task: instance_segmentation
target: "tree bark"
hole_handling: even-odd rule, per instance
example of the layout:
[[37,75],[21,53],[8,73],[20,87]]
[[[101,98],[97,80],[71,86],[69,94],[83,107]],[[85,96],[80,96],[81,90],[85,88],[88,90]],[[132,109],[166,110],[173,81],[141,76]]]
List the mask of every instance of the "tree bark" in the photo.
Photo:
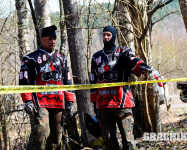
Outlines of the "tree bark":
[[[7,123],[6,121],[7,117],[6,119],[7,115],[6,116],[5,111],[4,102],[6,98],[5,99],[5,95],[0,95],[0,126],[1,124],[0,131],[3,133],[0,133],[0,136],[2,136],[1,138],[2,140],[0,144],[3,144],[1,145],[0,146],[4,147],[1,149],[8,150],[10,149],[9,145],[8,136]],[[3,67],[2,67],[3,65],[0,68],[0,73],[1,79],[0,77],[1,81],[1,85],[4,85],[3,77],[2,72],[3,74]],[[4,62],[5,60],[3,56],[0,62],[2,65]]]
[[15,3],[17,12],[18,22],[17,20],[18,28],[18,37],[19,51],[19,55],[21,61],[22,59],[29,51],[28,37],[27,20],[27,14],[26,1],[24,0],[16,0]]
[[[119,22],[118,33],[119,36],[118,41],[120,46],[126,46],[130,47],[133,51],[134,52],[136,52],[135,48],[135,44],[133,28],[133,23],[131,19],[132,18],[130,14],[129,8],[130,6],[128,5],[126,0],[121,0],[123,1],[119,1],[117,5],[118,9],[117,14]],[[136,107],[134,108],[133,109],[133,113],[135,120],[134,131],[134,136],[135,138],[140,137],[142,137],[143,133],[142,130],[144,130],[144,119],[142,105],[143,105],[142,103],[140,94],[139,94],[141,87],[140,85],[133,85],[135,86],[131,86],[131,88],[135,102]],[[129,80],[132,81],[136,81],[138,80],[136,76],[132,74]]]
[[[68,40],[70,55],[72,69],[74,82],[76,84],[88,84],[89,82],[87,66],[87,62],[85,54],[86,54],[85,48],[83,43],[83,39],[82,30],[80,27],[80,21],[79,19],[80,17],[78,13],[78,1],[76,0],[72,0],[66,1],[68,0],[63,0],[63,4],[64,8],[66,26],[67,30]],[[85,128],[85,125],[83,116],[84,112],[90,113],[91,115],[92,110],[90,99],[89,90],[83,90],[79,91],[75,91],[76,95],[78,112],[79,112],[79,116],[81,129],[81,136],[84,146],[88,146],[89,142],[91,142],[92,138]]]
[[[149,1],[149,6],[147,4],[145,0],[143,1],[137,1],[133,0],[128,2],[128,9],[130,13],[134,31],[135,35],[136,54],[153,69],[152,59],[151,48],[151,40],[150,35],[151,31],[147,29],[152,28],[150,27],[151,23],[150,20],[151,16],[148,16],[152,8],[150,6],[153,2]],[[143,109],[145,122],[145,131],[150,132],[156,132],[161,131],[160,125],[159,106],[159,105],[156,92],[156,87],[152,84],[148,84],[150,85],[142,85],[140,89],[142,90],[141,92],[143,105]],[[150,76],[146,75],[141,79],[144,80],[148,80],[153,79],[153,76]]]
[[68,53],[67,48],[68,50],[67,45],[67,39],[66,41],[67,37],[67,31],[66,33],[67,29],[66,31],[65,19],[63,5],[63,1],[61,0],[59,0],[60,12],[60,33],[61,41],[60,50],[60,54],[65,54],[63,55],[67,56],[67,51]]
[[183,18],[186,30],[187,33],[187,0],[179,0],[180,7]]
[[[0,132],[0,149],[3,149],[3,140],[2,140],[2,132]],[[0,121],[0,126],[1,126],[1,121]],[[1,120],[1,119],[0,119]],[[1,131],[1,130],[0,130]]]
[[37,20],[38,26],[40,33],[41,34],[42,27],[43,28],[51,25],[50,9],[49,8],[49,0],[34,0],[35,10],[35,12]]
[[[162,132],[161,120],[160,115],[160,104],[158,94],[156,88],[156,84],[148,84],[147,89],[147,95],[148,103],[150,102],[151,104],[149,106],[154,108],[150,108],[149,113],[150,111],[150,116],[152,123],[153,128],[153,132],[159,133],[157,132]],[[152,50],[151,43],[152,24],[149,24],[148,25],[146,21],[145,23],[148,27],[148,30],[146,34],[146,46],[147,62],[152,69],[153,70]],[[145,13],[148,14],[148,11],[151,11],[153,7],[154,4],[152,3],[150,3],[148,7],[147,5],[146,8]],[[150,80],[154,79],[154,75],[152,74],[148,76],[148,80]],[[150,91],[152,92],[149,92]]]
[[31,11],[31,13],[34,25],[36,34],[37,48],[39,48],[41,46],[40,35],[37,22],[35,12],[33,7],[32,2],[31,0],[28,0]]
[[134,52],[135,52],[134,39],[133,30],[130,14],[128,10],[127,3],[126,5],[125,1],[119,1],[118,7],[119,7],[118,15],[119,23],[119,27],[118,29],[120,30],[119,33],[120,36],[119,45],[124,45],[130,47],[133,51]]

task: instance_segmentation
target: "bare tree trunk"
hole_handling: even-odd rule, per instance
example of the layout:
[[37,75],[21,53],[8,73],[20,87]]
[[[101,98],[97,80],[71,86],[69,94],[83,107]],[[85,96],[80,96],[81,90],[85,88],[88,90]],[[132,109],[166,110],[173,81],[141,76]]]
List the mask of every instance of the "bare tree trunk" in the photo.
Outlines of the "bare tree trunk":
[[[147,5],[147,1],[145,0],[140,1],[132,0],[131,1],[127,0],[122,0],[117,2],[119,2],[118,8],[119,26],[121,38],[121,40],[119,40],[119,44],[127,45],[128,46],[132,46],[132,49],[136,49],[136,54],[145,62],[152,68],[153,68],[152,60],[151,47],[151,40],[150,36],[151,30],[149,30],[151,26],[151,16],[148,16],[148,11],[150,11],[154,8],[151,7],[153,1],[148,1],[149,5]],[[135,86],[133,88],[134,92],[140,90],[141,96],[143,109],[145,122],[145,130],[151,132],[156,132],[161,131],[160,120],[159,108],[159,104],[156,91],[156,87],[152,84],[148,84],[150,85],[141,85],[141,87]],[[153,77],[151,77],[147,75],[146,74],[142,80],[149,80]],[[136,98],[140,98],[136,95],[135,96]],[[135,116],[140,118],[140,115]],[[133,80],[136,79],[135,77]]]
[[20,51],[19,49],[19,55],[21,61],[22,59],[29,51],[28,37],[27,20],[27,14],[26,1],[24,0],[16,0],[15,3],[17,11],[18,23],[18,39],[19,47]]
[[130,13],[129,13],[127,5],[125,1],[119,1],[118,7],[119,7],[118,15],[119,23],[119,31],[120,29],[119,34],[121,39],[119,43],[119,45],[125,45],[129,47],[135,52],[134,40],[133,29],[131,22],[131,20]]
[[[3,107],[3,105],[1,105],[1,107],[0,112],[4,113],[0,115],[1,121],[0,119],[2,129],[3,137],[4,146],[5,148],[3,149],[8,150],[9,150],[9,146],[8,133],[7,127],[6,116],[5,111]],[[5,95],[3,97],[5,100]]]
[[[154,89],[152,86],[152,84],[147,85],[147,84],[143,85],[142,86],[142,93],[143,107],[145,123],[145,130],[148,132],[153,132],[153,128],[156,117],[154,116],[155,112],[154,106],[155,98]],[[143,60],[149,65],[148,54],[150,49],[149,45],[150,46],[149,40],[146,40],[150,38],[149,34],[147,33],[143,40],[139,38],[137,39],[140,50],[139,53]],[[136,5],[140,12],[141,12],[138,17],[139,21],[139,23],[142,25],[138,27],[141,29],[141,33],[143,31],[147,23],[147,7],[145,1],[140,1],[142,2],[137,3],[137,5]],[[143,80],[148,80],[149,78],[148,74],[144,76]],[[152,68],[153,68],[153,66],[149,66]],[[141,37],[141,36],[142,35],[138,36]]]
[[[3,149],[3,144],[2,141],[3,143],[2,138],[2,132],[0,128],[1,133],[0,131],[0,149]],[[1,119],[0,121],[0,127],[1,125]]]
[[[152,109],[150,109],[150,118],[152,119],[153,131],[157,133],[160,132],[162,132],[162,128],[160,114],[160,104],[158,94],[156,88],[156,84],[149,84],[147,88],[148,88],[147,97],[148,101],[153,103],[149,105],[154,108]],[[151,39],[152,27],[151,25],[153,24],[149,24],[148,26],[148,30],[146,36],[146,46],[147,62],[152,69],[153,71],[153,65],[152,54]],[[154,7],[151,7],[155,4],[151,3],[150,3],[148,7],[146,5],[145,13],[148,14],[147,11],[151,10]],[[152,74],[148,76],[149,81],[150,80],[154,79],[154,75]],[[153,92],[148,92],[151,90]],[[146,23],[147,25],[147,22]]]
[[34,25],[36,33],[37,47],[39,48],[41,46],[40,35],[38,25],[36,18],[35,12],[33,7],[32,2],[31,0],[28,0],[31,11],[31,13]]
[[90,62],[91,58],[90,60],[91,56],[91,53],[90,48],[91,50],[92,35],[92,29],[90,29],[91,24],[90,26],[91,14],[92,4],[92,0],[89,0],[88,10],[87,23],[87,29],[88,27],[87,32],[87,48],[86,52],[87,62],[88,74],[90,77],[91,73],[91,60]]
[[[151,31],[146,29],[151,29],[150,24],[148,24],[148,21],[150,21],[148,17],[148,13],[151,9],[150,5],[153,3],[153,0],[151,4],[151,0],[148,7],[146,0],[140,1],[135,1],[133,0],[128,4],[130,13],[132,18],[131,18],[134,29],[136,46],[136,52],[138,56],[142,59],[152,68],[153,68],[152,60],[151,47],[151,40],[150,35]],[[142,85],[142,92],[141,90],[142,95],[143,107],[145,123],[145,130],[149,132],[156,132],[161,131],[160,120],[159,105],[158,98],[156,92],[156,87],[152,84],[148,84],[150,85]],[[143,79],[144,80],[149,80],[154,78],[151,76],[146,75]]]
[[[147,96],[149,107],[149,111],[152,124],[153,132],[155,132],[157,133],[162,131],[161,121],[160,114],[160,104],[158,94],[156,91],[156,84],[148,84],[147,89]],[[146,42],[147,46],[146,45],[147,49],[147,54],[148,58],[147,61],[150,67],[153,69],[152,53],[151,42],[151,25],[150,28],[147,33],[147,38]],[[154,77],[154,75],[152,74],[147,78],[150,80],[152,80]]]
[[[0,146],[2,146],[4,150],[9,150],[8,134],[7,128],[6,117],[7,115],[5,113],[5,108],[3,102],[4,104],[5,99],[5,95],[0,95],[0,123],[1,127],[0,128],[2,132],[2,134],[1,133],[0,136],[2,135],[1,140],[3,140],[0,142],[2,142]],[[4,57],[3,56],[0,63],[2,64],[1,68],[0,66],[1,85],[4,85],[3,77],[2,72],[3,74],[3,68],[2,66],[3,66],[5,59],[4,61]],[[4,148],[3,146],[4,143]]]
[[[132,6],[129,6],[126,0],[121,0],[120,2],[119,0],[117,5],[118,9],[117,14],[119,22],[118,33],[118,39],[119,45],[124,46],[124,45],[130,47],[135,53],[135,43],[133,29],[133,23],[131,19],[132,18],[128,8]],[[144,130],[144,123],[143,118],[144,118],[143,114],[141,97],[139,93],[141,88],[141,86],[139,85],[133,85],[135,86],[131,86],[131,88],[135,102],[136,107],[133,110],[133,115],[135,119],[134,130],[135,128],[134,136],[137,137],[141,137],[143,134],[142,130]],[[138,80],[136,76],[131,74],[130,81],[136,81]]]
[[187,33],[187,0],[179,0],[180,7],[183,18],[186,30]]
[[37,20],[38,26],[40,33],[41,33],[42,28],[52,25],[51,24],[50,12],[49,5],[49,0],[34,0],[35,12]]
[[64,13],[63,4],[62,0],[59,0],[60,12],[60,30],[61,42],[60,49],[60,53],[65,55],[66,57],[67,55],[67,51],[68,53],[67,49],[68,49],[66,45],[67,45],[67,39],[66,41],[67,37],[67,31],[66,33],[67,29],[66,31],[65,18]]
[[[2,103],[1,105],[2,101],[1,103],[2,95],[0,95],[0,149],[3,149],[3,140],[2,127],[1,129],[2,123],[2,116],[1,111]],[[3,80],[2,75],[2,65],[0,67],[0,81],[1,85],[3,85],[3,81],[2,83]],[[0,63],[2,64],[2,56],[1,55]],[[0,48],[1,48],[1,47],[0,46]]]
[[[74,83],[77,84],[88,84],[89,82],[87,66],[87,60],[85,55],[86,53],[83,41],[82,29],[80,29],[80,17],[78,13],[78,1],[76,0],[72,0],[66,1],[68,0],[63,0],[64,11],[65,15],[68,39],[69,48],[70,52],[71,63],[73,75]],[[84,112],[91,113],[92,109],[90,102],[90,99],[89,90],[82,90],[80,91],[75,91],[76,95],[78,112],[79,112],[79,116],[81,129],[81,136],[84,146],[88,146],[88,143],[91,142],[92,138],[85,128],[85,122],[84,124],[83,114]]]
[[[142,136],[142,131],[149,131],[150,125],[151,127],[151,122],[149,114],[149,109],[147,97],[147,88],[145,85],[142,85],[138,86],[133,86],[132,89],[133,95],[136,100],[136,106],[141,106],[143,107],[139,110],[134,109],[135,121],[136,122],[142,125],[137,127],[135,125],[136,128],[135,136]],[[143,29],[143,20],[141,15],[142,11],[142,6],[138,6],[141,4],[137,3],[139,2],[134,0],[130,1],[124,0],[123,3],[124,4],[126,5],[126,12],[128,9],[129,14],[131,18],[131,24],[133,28],[134,38],[135,38],[134,43],[135,51],[136,55],[146,62],[146,58],[143,45],[144,42],[140,41],[139,41],[138,37],[140,37]],[[136,76],[135,78],[131,77],[131,80],[137,80]],[[139,111],[140,113],[141,114],[137,115],[136,111]],[[146,78],[142,79],[143,80],[147,80],[147,76]],[[141,127],[141,130],[137,129],[137,128]],[[141,78],[138,79],[141,80]],[[123,26],[124,28],[124,23]],[[140,95],[142,96],[137,96]]]

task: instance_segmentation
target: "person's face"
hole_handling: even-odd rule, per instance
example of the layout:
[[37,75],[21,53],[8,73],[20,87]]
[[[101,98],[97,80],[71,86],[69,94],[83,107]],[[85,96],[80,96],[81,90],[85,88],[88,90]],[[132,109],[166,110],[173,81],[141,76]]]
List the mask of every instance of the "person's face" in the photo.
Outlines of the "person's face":
[[47,36],[42,38],[41,37],[41,41],[44,49],[50,50],[55,48],[56,44],[56,38],[55,37]]
[[112,33],[111,33],[107,31],[106,31],[104,32],[103,33],[103,42],[106,43],[110,41],[112,37]]

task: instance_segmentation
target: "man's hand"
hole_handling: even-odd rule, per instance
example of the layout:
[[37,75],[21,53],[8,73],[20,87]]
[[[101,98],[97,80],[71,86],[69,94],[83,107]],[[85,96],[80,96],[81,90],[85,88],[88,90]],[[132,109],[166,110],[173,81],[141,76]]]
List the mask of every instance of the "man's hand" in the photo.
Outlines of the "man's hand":
[[73,102],[66,102],[66,111],[68,116],[71,117],[74,115],[74,107]]
[[143,75],[145,72],[145,75],[147,71],[150,75],[152,72],[152,71],[150,67],[145,63],[141,63],[140,66],[140,68]]
[[25,102],[25,105],[24,110],[25,110],[27,114],[32,114],[34,109],[34,106],[32,100],[29,100]]

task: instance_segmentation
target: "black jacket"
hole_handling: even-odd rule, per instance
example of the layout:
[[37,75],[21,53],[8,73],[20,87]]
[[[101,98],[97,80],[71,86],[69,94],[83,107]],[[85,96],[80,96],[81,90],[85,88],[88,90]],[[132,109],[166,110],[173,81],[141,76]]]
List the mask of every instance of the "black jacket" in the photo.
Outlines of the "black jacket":
[[[138,76],[142,74],[141,70],[139,66],[143,61],[135,56],[130,48],[124,47],[118,47],[111,53],[107,55],[103,50],[97,52],[93,55],[91,65],[91,84],[104,83],[124,82],[128,82],[129,78],[131,74],[132,73]],[[95,103],[96,101],[96,107],[97,109],[106,108],[130,108],[134,107],[134,102],[132,94],[130,90],[130,86],[123,86],[118,87],[112,87],[95,89],[91,89],[91,102]]]
[[[31,53],[23,58],[21,65],[21,67],[19,79],[19,84],[22,85],[44,85],[48,86],[53,85],[70,85],[72,84],[71,77],[65,56],[61,55],[55,51],[49,53],[41,49],[39,49],[32,53]],[[23,102],[30,100],[32,100],[36,107],[55,108],[64,108],[64,97],[66,101],[74,101],[74,95],[72,92],[62,91],[56,91],[54,92],[47,92],[29,93],[25,93],[21,94]]]

